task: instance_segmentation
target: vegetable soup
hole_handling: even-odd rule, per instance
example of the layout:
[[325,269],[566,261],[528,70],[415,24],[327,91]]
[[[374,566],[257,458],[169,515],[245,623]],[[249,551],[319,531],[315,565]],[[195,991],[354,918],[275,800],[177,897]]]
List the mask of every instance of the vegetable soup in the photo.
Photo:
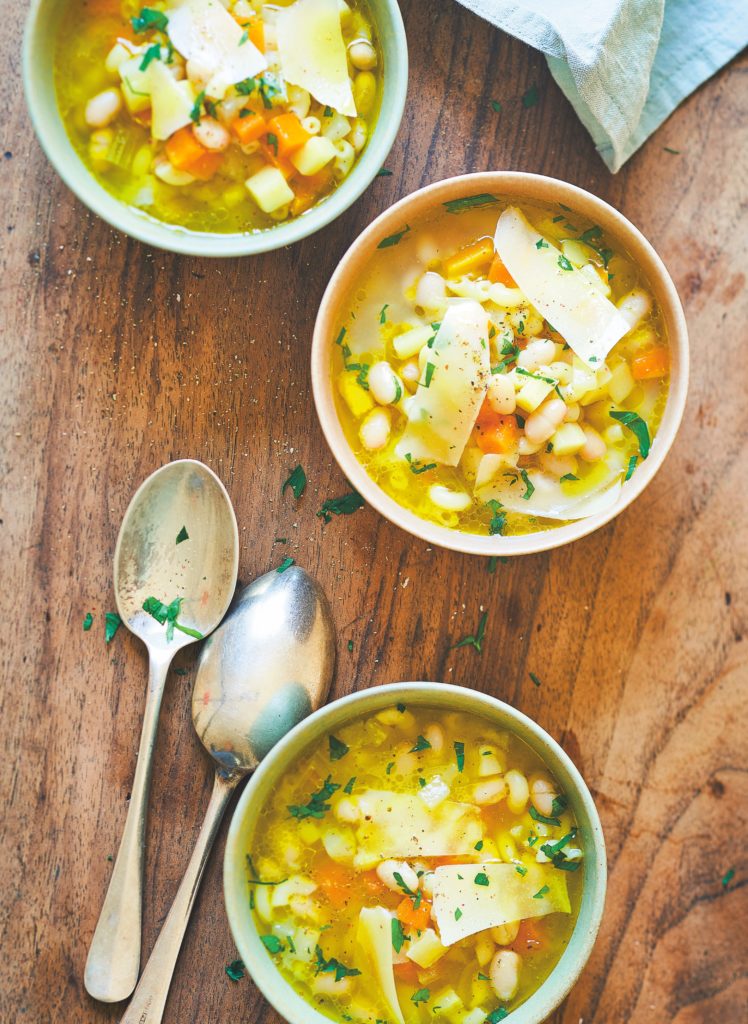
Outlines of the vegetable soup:
[[521,739],[475,715],[400,704],[347,723],[312,746],[279,784],[272,800],[261,812],[247,859],[248,898],[260,938],[282,975],[306,1000],[334,1020],[408,1024],[437,1020],[465,1024],[495,1024],[530,996],[551,972],[569,942],[581,900],[584,850],[565,797],[539,757]]
[[100,183],[117,198],[160,220],[203,232],[252,232],[300,215],[330,194],[352,169],[373,128],[380,100],[381,56],[372,19],[362,0],[280,0],[271,4],[258,0],[187,0],[144,7],[129,0],[70,0],[58,39],[55,73],[58,102],[68,134],[81,158]]
[[338,330],[332,361],[338,415],[353,452],[376,483],[395,501],[424,519],[470,534],[530,534],[608,510],[651,449],[665,407],[669,381],[669,349],[661,313],[640,270],[616,240],[566,206],[526,202],[518,206],[490,194],[445,202],[438,212],[379,241]]

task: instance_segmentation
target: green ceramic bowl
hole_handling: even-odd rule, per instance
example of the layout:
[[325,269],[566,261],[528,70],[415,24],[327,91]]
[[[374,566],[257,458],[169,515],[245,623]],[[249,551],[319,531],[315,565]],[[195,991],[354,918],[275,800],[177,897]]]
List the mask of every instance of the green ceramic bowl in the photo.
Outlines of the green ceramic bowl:
[[58,30],[66,5],[58,0],[32,0],[26,26],[23,47],[23,77],[28,108],[36,134],[48,158],[63,180],[82,202],[114,227],[152,246],[187,255],[226,257],[258,254],[292,244],[318,231],[340,215],[361,195],[382,167],[398,131],[406,98],[408,75],[407,41],[397,0],[366,0],[376,24],[383,53],[383,92],[379,117],[369,142],[350,174],[332,194],[318,205],[294,220],[260,232],[227,234],[193,232],[158,220],[140,210],[122,203],[103,188],[80,160],[68,136],[57,106],[54,78],[54,52]]
[[248,908],[245,855],[250,848],[258,817],[283,774],[290,771],[307,746],[353,719],[400,702],[410,705],[425,705],[475,714],[515,734],[536,751],[563,788],[581,830],[582,843],[586,852],[581,908],[570,942],[547,981],[524,1003],[511,1013],[512,1024],[539,1024],[562,1002],[576,981],[590,955],[602,917],[606,887],[606,856],[602,828],[590,792],[576,767],[554,739],[529,718],[503,702],[473,690],[432,682],[396,683],[358,692],[329,704],[298,725],[269,752],[242,793],[230,826],[224,863],[224,891],[229,922],[240,955],[263,995],[290,1024],[330,1024],[328,1018],[306,1002],[288,983],[277,970],[261,942]]

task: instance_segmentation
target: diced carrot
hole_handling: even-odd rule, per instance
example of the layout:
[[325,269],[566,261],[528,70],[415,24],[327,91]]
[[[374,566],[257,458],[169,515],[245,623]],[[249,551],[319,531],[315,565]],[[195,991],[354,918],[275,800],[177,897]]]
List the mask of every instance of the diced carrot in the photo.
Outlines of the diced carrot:
[[268,123],[268,131],[274,134],[278,141],[278,152],[280,156],[286,156],[296,150],[311,138],[311,134],[305,130],[296,114],[289,112],[273,117]]
[[86,14],[94,16],[98,18],[102,17],[111,16],[121,17],[121,0],[85,0],[84,6]]
[[294,185],[295,197],[291,204],[291,212],[293,216],[297,216],[309,209],[322,194],[327,191],[333,179],[332,172],[328,165],[314,175],[300,177]]
[[268,144],[267,142],[261,141],[259,146],[259,150],[265,157],[270,164],[278,168],[287,180],[291,178],[296,172],[296,168],[287,159],[275,152],[275,147]]
[[326,858],[315,866],[314,878],[327,901],[334,907],[341,908],[346,905],[353,895],[355,880],[353,872],[331,860]]
[[360,873],[357,877],[359,881],[366,889],[367,897],[374,899],[381,903],[386,902],[388,897],[393,897],[394,895],[390,889],[380,880],[376,872],[374,870]]
[[490,267],[488,277],[491,282],[504,284],[506,286],[512,288],[516,288],[517,284],[509,273],[501,258],[497,254],[494,257]]
[[464,864],[466,860],[465,856],[455,855],[443,855],[429,858],[430,865],[433,870],[441,866],[457,864]]
[[190,126],[186,126],[175,133],[166,141],[165,152],[170,162],[176,168],[187,172],[200,180],[208,180],[213,177],[223,161],[223,154],[209,150],[200,143],[195,137]]
[[632,359],[631,364],[632,376],[637,380],[644,380],[657,378],[665,376],[669,371],[669,354],[666,347],[661,346],[652,349]]
[[490,262],[495,254],[494,244],[491,238],[483,237],[461,249],[453,256],[445,260],[444,266],[447,277],[460,277],[482,265]]
[[393,964],[393,969],[396,980],[402,981],[407,984],[417,985],[419,982],[418,967],[412,960],[406,960],[405,962]]
[[499,454],[511,452],[516,446],[519,434],[518,424],[514,415],[497,416],[492,422],[487,416],[482,422],[477,424],[476,439],[479,448],[486,454]]
[[518,933],[516,938],[512,944],[511,948],[516,952],[523,955],[541,948],[544,944],[542,931],[542,927],[538,922],[531,919],[526,919],[521,921]]
[[259,50],[264,52],[265,47],[264,24],[262,18],[255,16],[250,19],[248,30],[249,39]]
[[246,145],[257,140],[267,132],[267,124],[264,118],[259,114],[249,111],[242,111],[246,116],[239,116],[233,121],[231,126],[234,133],[237,137],[242,145]]
[[406,896],[396,908],[396,916],[402,923],[418,930],[424,930],[428,925],[430,919],[431,903],[422,898],[417,909],[415,907],[415,902],[413,898]]

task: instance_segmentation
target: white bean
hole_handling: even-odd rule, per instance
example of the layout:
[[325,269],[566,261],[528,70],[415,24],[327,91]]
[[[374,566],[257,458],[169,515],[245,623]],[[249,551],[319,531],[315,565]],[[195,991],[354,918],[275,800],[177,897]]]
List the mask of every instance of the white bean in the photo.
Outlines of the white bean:
[[635,288],[622,297],[618,304],[618,308],[621,314],[628,323],[632,329],[642,320],[648,315],[652,307],[652,298],[647,292],[640,288]]
[[542,452],[539,460],[544,470],[559,478],[569,474],[576,475],[577,461],[573,456],[569,455],[558,456],[553,452]]
[[582,427],[586,440],[585,444],[579,452],[579,455],[584,459],[591,462],[600,460],[606,454],[607,448],[605,442],[598,432],[593,428],[583,423]]
[[398,377],[389,363],[385,361],[380,361],[371,366],[368,376],[368,381],[372,397],[381,405],[393,404],[399,401],[403,393],[403,389]]
[[419,886],[419,878],[408,862],[389,859],[380,863],[375,870],[381,882],[394,892],[403,892],[402,887],[394,876],[396,872],[406,887],[415,893]]
[[208,150],[220,152],[224,150],[229,146],[231,139],[229,132],[225,127],[212,117],[203,117],[193,127],[193,133],[197,141]]
[[162,159],[157,162],[154,168],[155,175],[162,181],[167,184],[174,186],[184,186],[193,182],[195,178],[187,172],[178,169],[173,166],[168,159]]
[[361,814],[359,807],[353,800],[344,797],[334,806],[334,815],[340,821],[348,823],[355,823],[359,821]]
[[400,374],[404,382],[410,391],[414,391],[418,384],[420,377],[420,368],[417,361],[412,360],[400,367]]
[[523,812],[529,799],[529,784],[524,774],[516,769],[511,769],[504,776],[508,788],[507,805],[509,810],[515,814],[519,814]]
[[521,456],[531,455],[536,453],[541,449],[541,444],[532,444],[524,435],[520,437],[518,444],[518,454]]
[[426,897],[430,899],[433,895],[434,871],[425,871],[423,875],[420,878],[420,886],[421,890]]
[[493,927],[490,931],[491,936],[498,945],[505,946],[511,945],[517,937],[519,930],[520,922],[516,921]]
[[562,360],[554,360],[547,367],[548,375],[554,377],[560,384],[565,385],[570,383],[572,379],[573,373],[572,367],[569,363]]
[[548,817],[552,814],[554,798],[558,796],[558,788],[554,782],[546,775],[538,773],[530,777],[529,783],[531,800],[536,810],[542,815]]
[[564,418],[566,411],[566,404],[560,399],[554,398],[545,402],[528,417],[525,423],[525,435],[531,444],[541,445],[550,438]]
[[498,803],[505,797],[507,791],[507,787],[503,777],[493,777],[475,785],[473,788],[473,800],[478,804],[482,806],[490,805]]
[[576,422],[580,419],[581,409],[580,405],[576,403],[568,404],[564,419],[565,422]]
[[366,122],[360,118],[356,118],[353,123],[349,136],[349,140],[356,152],[360,152],[365,146],[368,136],[368,128]]
[[118,88],[108,88],[95,96],[86,104],[85,115],[86,123],[93,128],[101,128],[107,126],[117,115],[122,107],[122,96]]
[[515,951],[505,949],[496,953],[491,963],[489,975],[491,985],[497,998],[505,1002],[511,1000],[519,987],[520,971],[522,964],[521,957]]
[[440,752],[444,746],[444,735],[443,731],[439,725],[435,723],[430,723],[424,730],[424,738],[431,744],[431,748],[436,752]]
[[347,176],[351,169],[355,160],[355,151],[352,145],[345,140],[341,140],[334,144],[337,154],[333,163],[333,174],[336,180],[341,181]]
[[499,373],[491,376],[487,394],[487,401],[492,410],[498,414],[508,415],[514,412],[516,407],[515,390],[511,378],[504,374]]
[[359,436],[364,447],[370,450],[377,450],[383,448],[389,439],[391,424],[388,411],[382,407],[372,410],[366,417],[359,428]]
[[348,47],[348,54],[353,66],[360,70],[370,70],[377,66],[377,56],[376,51],[371,42],[365,39],[356,39],[351,42]]
[[482,778],[501,774],[505,767],[504,758],[495,747],[485,745],[480,747],[478,754],[478,775]]
[[346,977],[337,978],[337,974],[328,972],[315,975],[312,982],[312,990],[315,995],[323,995],[331,997],[344,997],[350,994],[352,984],[350,978]]
[[547,339],[537,338],[529,342],[525,348],[519,354],[517,358],[517,364],[525,369],[529,371],[534,371],[542,366],[546,366],[552,363],[556,354],[556,346],[551,340]]
[[434,484],[429,488],[429,497],[433,504],[446,511],[460,512],[466,510],[472,503],[472,498],[466,492],[460,491],[454,491],[444,485]]
[[479,966],[483,967],[488,964],[495,952],[495,945],[490,935],[485,932],[478,935],[475,947],[476,956]]
[[444,278],[438,273],[428,270],[420,279],[416,288],[415,301],[416,306],[420,307],[427,311],[433,311],[440,310],[446,303],[446,286]]

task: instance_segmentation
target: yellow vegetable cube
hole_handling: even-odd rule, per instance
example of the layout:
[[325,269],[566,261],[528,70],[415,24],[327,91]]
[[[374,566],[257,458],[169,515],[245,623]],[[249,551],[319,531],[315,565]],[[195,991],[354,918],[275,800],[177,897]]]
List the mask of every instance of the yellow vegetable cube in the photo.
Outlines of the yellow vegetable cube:
[[428,928],[423,931],[419,937],[412,941],[407,953],[408,958],[423,968],[429,968],[447,953],[447,947],[443,946],[433,929]]
[[338,378],[338,389],[343,399],[354,417],[360,418],[373,409],[375,404],[371,395],[357,381],[355,371],[343,371]]
[[438,1019],[442,1017],[448,1017],[463,1009],[464,1004],[453,987],[448,987],[436,992],[432,998],[434,1016]]
[[553,385],[538,379],[521,377],[525,382],[516,396],[516,404],[522,409],[531,414],[545,399],[550,394],[553,389]]
[[151,84],[150,65],[144,71],[139,68],[144,59],[140,53],[123,61],[119,64],[118,71],[122,82],[121,89],[126,104],[130,113],[140,113],[151,106]]
[[257,172],[246,180],[245,185],[251,196],[263,212],[272,213],[294,200],[294,193],[287,183],[280,170],[274,167],[267,166]]
[[608,445],[616,444],[622,441],[624,437],[624,433],[623,428],[620,423],[613,423],[612,425],[603,431],[603,438]]
[[434,329],[430,326],[424,325],[418,325],[392,338],[392,347],[398,359],[407,359],[413,356],[421,350],[435,333]]
[[636,385],[636,384],[628,364],[623,362],[613,369],[610,381],[607,386],[608,392],[613,401],[619,404],[623,402],[629,395]]
[[337,156],[337,151],[331,140],[321,135],[314,135],[308,141],[291,155],[291,162],[302,175],[309,176],[316,174],[333,159]]
[[578,423],[567,422],[562,424],[556,431],[551,438],[550,443],[554,454],[559,455],[570,455],[574,454],[584,447],[586,440],[585,434]]

